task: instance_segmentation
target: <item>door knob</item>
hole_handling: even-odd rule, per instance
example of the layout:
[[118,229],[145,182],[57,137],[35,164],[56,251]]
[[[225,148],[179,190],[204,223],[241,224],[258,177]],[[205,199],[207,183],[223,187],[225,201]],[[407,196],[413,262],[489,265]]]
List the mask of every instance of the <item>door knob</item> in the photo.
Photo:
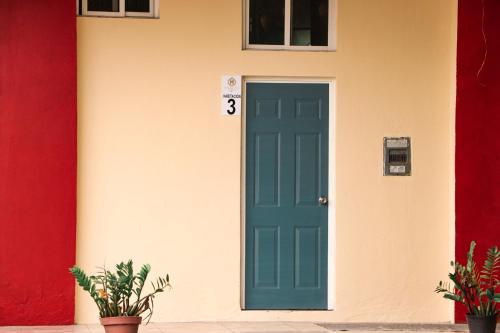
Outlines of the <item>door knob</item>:
[[319,204],[322,205],[327,205],[328,201],[328,198],[325,196],[321,196],[318,201],[319,201]]

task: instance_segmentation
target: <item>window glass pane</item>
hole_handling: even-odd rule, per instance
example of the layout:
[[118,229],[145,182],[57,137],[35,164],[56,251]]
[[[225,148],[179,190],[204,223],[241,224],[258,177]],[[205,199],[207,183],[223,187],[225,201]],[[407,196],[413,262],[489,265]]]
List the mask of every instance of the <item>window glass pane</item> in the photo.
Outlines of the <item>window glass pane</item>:
[[291,44],[293,45],[310,46],[328,46],[328,0],[292,0],[291,39]]
[[87,10],[90,11],[115,12],[119,12],[120,11],[119,4],[119,0],[88,0],[88,5]]
[[148,0],[126,0],[125,7],[125,11],[130,12],[143,12],[147,13],[150,12],[150,1]]
[[249,34],[250,44],[280,45],[284,45],[284,22],[285,0],[250,0]]

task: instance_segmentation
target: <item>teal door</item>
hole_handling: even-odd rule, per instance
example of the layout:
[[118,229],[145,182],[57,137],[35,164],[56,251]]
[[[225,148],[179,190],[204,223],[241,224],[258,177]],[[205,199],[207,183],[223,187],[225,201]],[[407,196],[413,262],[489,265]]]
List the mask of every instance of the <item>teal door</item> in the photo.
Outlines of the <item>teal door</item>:
[[327,268],[328,210],[327,206],[328,182],[328,150],[329,88],[327,84],[247,83],[246,126],[246,246],[245,309],[327,309]]

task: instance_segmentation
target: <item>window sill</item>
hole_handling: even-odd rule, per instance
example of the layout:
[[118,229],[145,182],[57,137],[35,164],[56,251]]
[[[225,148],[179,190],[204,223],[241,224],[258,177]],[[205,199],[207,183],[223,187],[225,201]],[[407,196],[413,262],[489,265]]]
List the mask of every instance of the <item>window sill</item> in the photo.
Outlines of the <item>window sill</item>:
[[289,46],[285,47],[265,45],[266,46],[251,46],[243,47],[241,51],[276,51],[307,52],[337,52],[337,49],[332,47],[316,46],[301,46],[291,47]]
[[117,16],[99,15],[77,15],[77,18],[98,18],[103,19],[101,18],[110,19],[139,19],[156,20],[160,19],[160,17],[142,16]]

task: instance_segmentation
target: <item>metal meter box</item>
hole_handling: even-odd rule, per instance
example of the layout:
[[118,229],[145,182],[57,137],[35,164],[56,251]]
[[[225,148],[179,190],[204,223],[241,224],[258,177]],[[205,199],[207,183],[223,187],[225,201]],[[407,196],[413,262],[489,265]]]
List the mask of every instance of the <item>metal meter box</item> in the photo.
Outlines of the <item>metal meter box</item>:
[[411,141],[410,137],[384,137],[384,176],[411,176]]

